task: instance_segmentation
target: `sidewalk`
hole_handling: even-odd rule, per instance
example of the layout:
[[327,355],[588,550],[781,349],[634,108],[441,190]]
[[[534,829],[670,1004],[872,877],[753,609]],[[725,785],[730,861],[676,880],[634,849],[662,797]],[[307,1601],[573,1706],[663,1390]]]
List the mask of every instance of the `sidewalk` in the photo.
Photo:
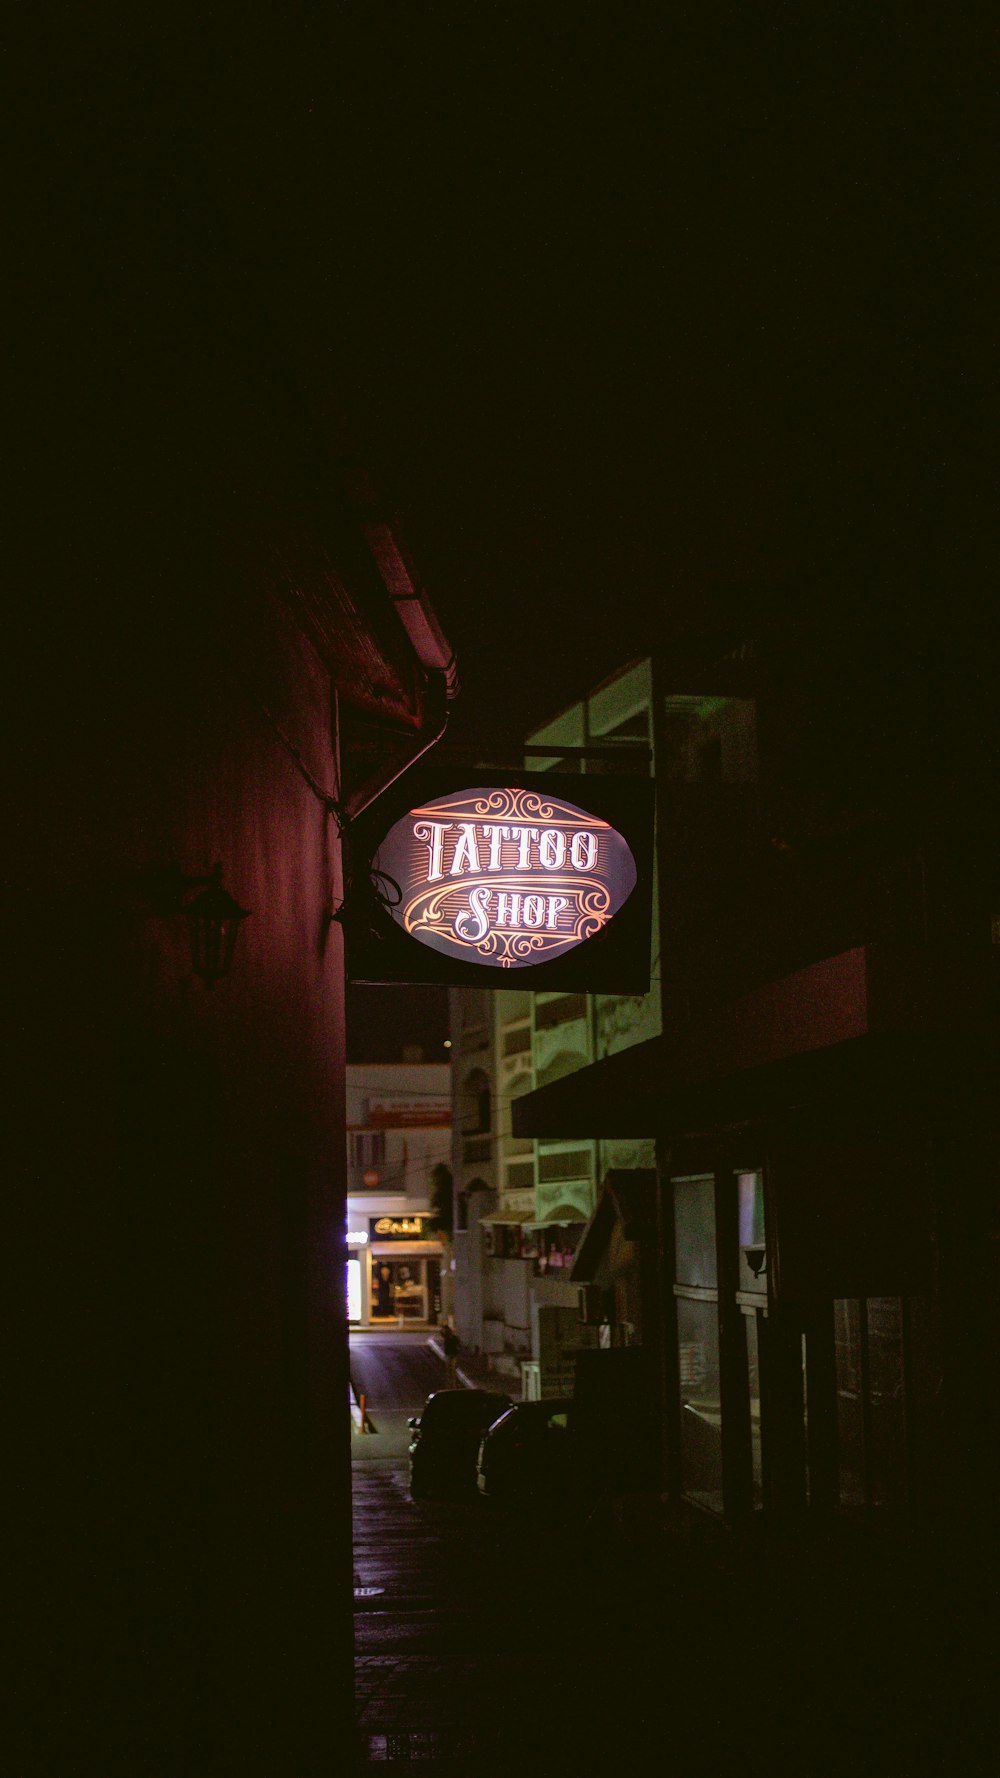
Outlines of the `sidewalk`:
[[[469,1352],[463,1348],[456,1361],[456,1378],[464,1387],[485,1389],[504,1393],[516,1402],[522,1398],[520,1371],[517,1375],[500,1372],[491,1368],[485,1355]],[[441,1334],[436,1331],[429,1336],[427,1343],[440,1357],[443,1364],[447,1365]]]

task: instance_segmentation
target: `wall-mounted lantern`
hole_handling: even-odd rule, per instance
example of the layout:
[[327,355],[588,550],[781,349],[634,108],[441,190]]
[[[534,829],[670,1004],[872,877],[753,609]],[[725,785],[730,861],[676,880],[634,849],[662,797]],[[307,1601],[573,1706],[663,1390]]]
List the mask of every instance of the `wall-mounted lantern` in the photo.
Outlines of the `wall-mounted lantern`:
[[241,925],[249,915],[222,886],[220,865],[216,865],[205,889],[186,907],[193,969],[210,988],[229,971]]
[[[193,970],[210,988],[229,972],[242,922],[250,915],[222,886],[222,866],[217,864],[208,877],[186,877],[176,866],[147,871],[142,880],[145,899],[150,910],[162,917],[171,919],[182,913],[186,916]],[[202,891],[190,899],[194,890]]]

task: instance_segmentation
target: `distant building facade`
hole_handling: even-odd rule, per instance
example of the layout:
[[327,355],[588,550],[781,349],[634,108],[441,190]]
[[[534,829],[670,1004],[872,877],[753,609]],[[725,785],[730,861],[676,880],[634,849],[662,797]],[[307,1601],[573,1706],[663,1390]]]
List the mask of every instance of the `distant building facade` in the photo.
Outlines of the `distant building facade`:
[[[556,1393],[567,1347],[588,1341],[578,1322],[579,1293],[571,1275],[576,1248],[595,1208],[600,1182],[609,1168],[652,1167],[653,1140],[530,1139],[511,1132],[511,1106],[520,1096],[659,1033],[660,1013],[654,916],[650,991],[641,996],[496,991],[451,991],[454,1072],[454,1172],[456,1184],[456,1310],[459,1332],[467,1344],[488,1355],[498,1372],[519,1375],[528,1392]],[[582,776],[623,772],[650,774],[653,766],[650,662],[629,666],[526,739],[533,748],[552,746],[551,756],[531,753],[530,767]]]
[[[537,996],[530,1015],[535,1085],[512,1113],[518,1141],[534,1138],[537,1216],[545,1156],[586,1178],[598,1193],[572,1265],[583,1330],[596,1326],[610,1377],[615,1348],[630,1349],[639,1399],[660,1404],[640,1485],[734,1523],[944,1511],[954,1494],[984,1500],[997,1397],[971,1382],[984,1362],[995,1379],[997,1178],[995,844],[984,799],[935,765],[933,750],[896,762],[875,705],[866,707],[849,659],[804,658],[775,640],[710,660],[653,660],[621,678],[646,673],[657,791],[658,935],[654,1010],[581,1005],[564,1018]],[[552,726],[553,739],[587,743],[583,711]],[[590,1361],[579,1371],[599,1398],[598,1368]],[[961,1450],[963,1477],[949,1477],[950,1454]],[[496,1217],[506,1208],[498,1177]]]
[[[963,1492],[984,1498],[988,1411],[971,1380],[986,1351],[995,1352],[997,1185],[996,844],[983,801],[941,772],[888,778],[889,747],[850,679],[850,661],[803,657],[774,638],[710,658],[657,658],[631,665],[531,736],[533,767],[561,772],[654,771],[657,829],[651,992],[642,998],[530,993],[526,970],[515,992],[454,995],[457,1314],[461,1335],[532,1393],[582,1392],[595,1408],[634,1399],[650,1434],[644,1459],[618,1485],[660,1493],[731,1523],[943,1511],[950,1451],[964,1451]],[[838,728],[841,701],[853,710],[852,729]]]
[[451,1309],[450,1228],[441,1215],[441,1195],[435,1200],[435,1169],[451,1167],[451,1068],[447,1063],[347,1064],[347,1299],[350,1324],[360,1327],[437,1326]]

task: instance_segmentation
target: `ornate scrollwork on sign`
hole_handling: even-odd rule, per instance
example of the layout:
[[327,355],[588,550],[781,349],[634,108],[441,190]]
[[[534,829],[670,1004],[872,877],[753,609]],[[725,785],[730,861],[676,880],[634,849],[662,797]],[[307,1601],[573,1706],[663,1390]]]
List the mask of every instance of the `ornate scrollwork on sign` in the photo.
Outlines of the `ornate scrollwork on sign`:
[[636,883],[636,866],[626,841],[606,822],[569,803],[523,788],[472,789],[416,808],[393,826],[379,850],[376,865],[401,885],[401,899],[391,916],[412,936],[453,956],[506,969],[529,966],[562,954],[597,934],[625,902]]
[[550,820],[554,813],[553,804],[544,801],[537,793],[523,789],[505,789],[489,792],[475,802],[474,811],[478,816],[508,817],[513,816],[526,819]]

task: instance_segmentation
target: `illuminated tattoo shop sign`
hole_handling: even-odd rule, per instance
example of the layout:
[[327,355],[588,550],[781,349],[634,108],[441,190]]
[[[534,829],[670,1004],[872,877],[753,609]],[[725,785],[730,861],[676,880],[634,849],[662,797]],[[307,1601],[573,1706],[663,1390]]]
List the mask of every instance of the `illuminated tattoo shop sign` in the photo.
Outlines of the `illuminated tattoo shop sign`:
[[627,842],[608,822],[567,801],[526,788],[467,790],[426,802],[397,821],[379,847],[376,867],[400,886],[401,896],[391,915],[407,934],[450,957],[507,970],[540,964],[562,956],[597,934],[613,919],[637,885],[636,863]]

